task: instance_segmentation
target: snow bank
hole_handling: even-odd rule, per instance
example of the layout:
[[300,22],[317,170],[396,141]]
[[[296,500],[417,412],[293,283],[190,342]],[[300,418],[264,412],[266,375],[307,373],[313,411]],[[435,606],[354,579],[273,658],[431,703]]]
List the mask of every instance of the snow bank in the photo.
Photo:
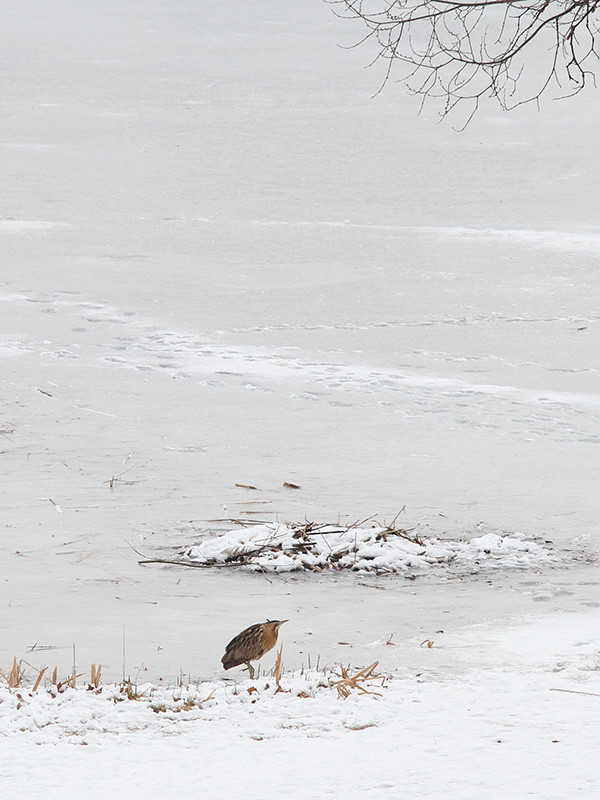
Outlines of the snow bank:
[[422,537],[411,531],[380,526],[364,527],[343,527],[308,523],[303,525],[267,524],[236,529],[217,536],[212,536],[181,553],[181,558],[207,566],[240,566],[250,570],[284,572],[296,570],[323,571],[329,569],[367,572],[423,574],[436,567],[449,566],[458,571],[472,573],[491,568],[528,568],[557,563],[552,551],[518,533],[510,534],[485,533],[466,541]]
[[[3,758],[0,768],[0,789],[7,800],[37,795],[48,800],[69,800],[83,796],[96,800],[118,795],[133,800],[235,796],[241,800],[300,797],[312,800],[343,796],[352,800],[374,800],[392,796],[470,800],[531,797],[540,800],[562,800],[567,797],[597,798],[600,776],[596,754],[598,737],[598,610],[558,615],[487,633],[487,647],[483,648],[480,627],[451,638],[440,646],[442,661],[429,661],[437,649],[417,649],[428,661],[366,686],[378,694],[352,693],[344,700],[336,689],[340,671],[283,673],[280,692],[273,676],[233,683],[214,681],[183,687],[108,685],[93,689],[0,689],[0,736]],[[446,659],[455,647],[462,652],[486,651],[490,662],[449,672]]]
[[[309,731],[323,730],[324,720],[329,719],[324,730],[364,724],[354,699],[360,697],[380,698],[387,678],[374,672],[365,678],[358,674],[359,679],[353,686],[351,678],[359,672],[342,668],[339,672],[329,670],[288,673],[280,683],[271,677],[242,681],[234,684],[224,681],[176,687],[159,686],[149,683],[135,686],[130,683],[58,689],[55,685],[33,691],[30,687],[0,688],[0,738],[22,733],[37,744],[46,744],[62,739],[78,744],[106,734],[166,733],[190,722],[228,719],[237,726],[243,716],[250,725],[250,735],[260,735],[261,725],[254,722],[259,718],[269,718],[269,728],[285,727],[285,722],[302,719],[304,728]],[[341,713],[340,700],[351,699],[346,711]],[[350,677],[344,681],[344,673]]]

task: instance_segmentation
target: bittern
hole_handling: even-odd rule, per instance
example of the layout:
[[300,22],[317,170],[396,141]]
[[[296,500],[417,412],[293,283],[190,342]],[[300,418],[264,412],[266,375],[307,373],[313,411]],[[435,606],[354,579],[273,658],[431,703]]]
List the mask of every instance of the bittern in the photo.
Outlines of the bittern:
[[254,668],[250,662],[257,660],[274,647],[277,641],[280,626],[289,620],[276,620],[252,625],[244,630],[232,639],[226,647],[226,651],[221,660],[225,670],[246,663],[250,678],[254,679]]

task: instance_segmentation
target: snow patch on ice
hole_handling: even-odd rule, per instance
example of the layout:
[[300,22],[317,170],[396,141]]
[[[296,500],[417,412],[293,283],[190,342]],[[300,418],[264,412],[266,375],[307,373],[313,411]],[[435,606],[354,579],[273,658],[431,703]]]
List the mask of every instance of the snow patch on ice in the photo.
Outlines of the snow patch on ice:
[[34,352],[33,348],[24,345],[18,342],[10,341],[0,342],[0,357],[12,357]]
[[548,231],[509,229],[496,229],[492,228],[480,229],[461,227],[425,227],[416,228],[415,230],[426,233],[431,233],[452,238],[476,240],[484,239],[491,241],[511,242],[528,245],[537,248],[547,248],[582,253],[600,258],[600,233],[594,232],[582,232]]
[[44,231],[53,229],[57,227],[63,227],[64,223],[58,223],[49,221],[29,220],[0,219],[0,233],[17,233],[29,231]]

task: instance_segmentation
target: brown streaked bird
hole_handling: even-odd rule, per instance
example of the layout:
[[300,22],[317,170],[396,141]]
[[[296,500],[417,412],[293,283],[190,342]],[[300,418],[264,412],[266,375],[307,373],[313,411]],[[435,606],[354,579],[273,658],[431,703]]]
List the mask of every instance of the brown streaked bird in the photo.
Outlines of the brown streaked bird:
[[254,679],[254,668],[250,662],[260,659],[263,655],[274,647],[277,641],[280,626],[289,620],[276,620],[252,625],[244,630],[232,639],[226,647],[226,651],[221,660],[225,670],[246,663],[250,678]]

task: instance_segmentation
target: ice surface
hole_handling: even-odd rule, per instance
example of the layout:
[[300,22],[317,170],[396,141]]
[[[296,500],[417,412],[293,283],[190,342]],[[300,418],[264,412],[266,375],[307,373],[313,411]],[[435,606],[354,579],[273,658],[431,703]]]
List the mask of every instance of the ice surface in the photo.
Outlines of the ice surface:
[[[365,666],[376,658],[400,683],[388,695],[394,726],[339,733],[331,703],[318,712],[322,740],[299,728],[270,739],[256,742],[225,716],[212,737],[193,719],[157,743],[153,725],[122,739],[112,713],[105,718],[120,747],[108,748],[105,737],[77,749],[47,729],[49,748],[8,731],[0,773],[2,797],[76,797],[197,795],[198,775],[211,796],[229,796],[230,764],[238,764],[237,796],[258,797],[242,780],[245,766],[283,764],[267,797],[304,788],[303,796],[393,796],[404,779],[412,797],[597,797],[595,697],[553,693],[548,672],[581,650],[587,654],[563,687],[597,692],[596,635],[600,406],[598,134],[598,95],[592,87],[577,98],[504,114],[489,104],[460,135],[392,83],[374,98],[379,76],[366,68],[368,51],[342,49],[361,34],[323,2],[201,2],[33,0],[4,8],[0,142],[3,206],[0,215],[0,452],[3,494],[0,668],[24,658],[30,675],[46,664],[66,676],[75,656],[80,672],[100,662],[107,683],[129,673],[140,682],[175,684],[181,669],[193,681],[220,683],[223,644],[247,625],[269,618],[290,618],[281,637],[290,671],[316,661]],[[462,542],[484,536],[523,537],[556,554],[562,565],[473,576],[267,575],[138,564],[139,556],[165,557],[232,529],[235,520],[353,524],[372,515],[389,524],[405,505],[399,524],[430,538]],[[502,636],[516,630],[538,659],[516,657]],[[268,709],[260,723],[270,733],[298,723],[295,711],[282,721]],[[562,639],[571,619],[584,646]],[[472,700],[478,710],[475,723],[464,710]]]

